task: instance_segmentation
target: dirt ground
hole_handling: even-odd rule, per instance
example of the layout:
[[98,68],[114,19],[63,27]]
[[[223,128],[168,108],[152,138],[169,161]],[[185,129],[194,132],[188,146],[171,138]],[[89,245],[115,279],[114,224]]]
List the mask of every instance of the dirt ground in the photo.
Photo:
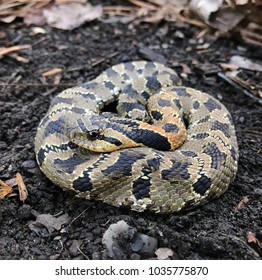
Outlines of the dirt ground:
[[[21,172],[29,194],[24,204],[19,199],[17,186],[12,195],[0,200],[0,259],[110,259],[102,242],[103,234],[111,224],[124,220],[138,232],[145,234],[157,240],[157,248],[165,247],[173,250],[173,259],[262,259],[262,249],[257,242],[248,242],[253,234],[262,243],[262,136],[261,131],[262,109],[260,105],[227,83],[218,76],[219,63],[226,62],[234,54],[256,59],[261,58],[261,48],[245,44],[236,36],[221,38],[211,35],[204,38],[202,43],[212,43],[205,51],[199,51],[200,42],[195,39],[200,29],[183,23],[179,26],[172,22],[157,24],[142,24],[136,25],[110,22],[94,21],[72,31],[63,31],[44,26],[46,34],[32,35],[32,28],[18,22],[12,25],[1,25],[1,46],[29,44],[33,47],[18,53],[30,61],[26,63],[20,62],[12,56],[3,56],[0,61],[0,83],[9,84],[18,81],[16,86],[0,85],[0,179],[9,182],[17,172]],[[126,209],[120,209],[98,202],[78,199],[54,185],[41,173],[36,164],[34,150],[34,141],[37,125],[48,109],[51,99],[63,89],[89,80],[97,76],[103,70],[115,64],[139,59],[156,60],[164,62],[180,74],[184,84],[208,92],[225,104],[232,114],[235,123],[240,151],[239,168],[236,179],[227,192],[219,198],[191,212],[172,215],[157,215],[149,212],[141,213],[132,212]],[[119,247],[121,259],[149,259],[156,258],[155,252],[142,252],[131,250],[129,236],[122,236]],[[49,214],[55,217],[67,214],[67,222],[61,227],[51,230],[34,222],[40,214]],[[57,67],[64,70],[60,76],[41,77],[43,72]],[[257,72],[247,72],[255,83],[262,81]],[[242,209],[236,210],[237,206],[246,195],[249,199]],[[51,85],[60,79],[58,86]]]

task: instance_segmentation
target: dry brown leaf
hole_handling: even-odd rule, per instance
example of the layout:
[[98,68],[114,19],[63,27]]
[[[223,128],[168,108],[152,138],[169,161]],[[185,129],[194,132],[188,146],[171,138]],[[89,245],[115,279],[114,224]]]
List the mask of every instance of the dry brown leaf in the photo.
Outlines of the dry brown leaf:
[[248,232],[247,237],[247,242],[250,243],[255,243],[258,247],[262,248],[262,244],[260,242],[256,237],[256,234],[252,232]]
[[0,199],[1,199],[13,192],[13,189],[7,184],[1,180],[0,181]]
[[20,202],[21,201],[25,201],[28,195],[28,192],[23,180],[23,179],[20,173],[18,173],[20,172],[16,173],[16,177],[19,193]]
[[244,196],[238,204],[235,209],[237,211],[241,210],[242,209],[246,206],[249,201],[249,200],[248,196]]
[[59,29],[68,30],[72,30],[80,26],[85,22],[100,18],[102,15],[102,7],[98,5],[97,6],[93,6],[89,4],[84,5],[77,3],[67,3],[69,4],[53,5],[43,10],[43,14],[46,20],[49,25]]
[[53,68],[53,69],[46,71],[43,73],[42,74],[43,77],[46,77],[58,74],[63,72],[63,69],[61,68]]

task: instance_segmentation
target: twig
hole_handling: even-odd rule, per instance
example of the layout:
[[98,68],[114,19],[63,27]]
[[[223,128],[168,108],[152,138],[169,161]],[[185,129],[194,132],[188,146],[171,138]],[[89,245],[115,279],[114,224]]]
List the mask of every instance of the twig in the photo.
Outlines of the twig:
[[244,89],[231,79],[225,75],[221,72],[218,72],[218,76],[226,81],[237,89],[242,91],[243,93],[256,101],[261,105],[262,105],[262,99],[253,95],[253,94],[248,91],[249,90]]

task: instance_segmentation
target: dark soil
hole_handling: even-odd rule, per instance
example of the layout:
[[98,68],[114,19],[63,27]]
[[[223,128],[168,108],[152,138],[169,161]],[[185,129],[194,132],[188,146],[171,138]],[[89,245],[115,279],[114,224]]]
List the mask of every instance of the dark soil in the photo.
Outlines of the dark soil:
[[[14,178],[17,172],[21,173],[30,195],[23,204],[19,201],[18,190],[14,187],[14,194],[0,201],[0,259],[110,259],[102,242],[103,234],[111,224],[124,220],[137,231],[157,239],[159,247],[167,247],[174,251],[173,257],[177,259],[262,259],[262,249],[255,243],[249,243],[247,237],[249,232],[255,233],[257,239],[262,241],[262,155],[261,125],[262,110],[260,105],[218,77],[218,64],[227,61],[234,53],[253,59],[261,58],[261,49],[244,43],[236,37],[218,38],[213,35],[204,38],[203,43],[208,42],[212,45],[204,51],[199,51],[198,47],[201,42],[193,39],[200,30],[189,25],[169,23],[139,25],[94,21],[72,31],[63,31],[44,26],[46,34],[32,35],[32,28],[18,22],[12,25],[1,25],[1,46],[31,44],[33,48],[18,53],[25,58],[29,59],[29,63],[19,62],[11,56],[2,57],[0,61],[0,83],[11,84],[16,81],[20,86],[1,86],[0,100],[0,178],[4,181]],[[240,152],[239,168],[236,180],[224,195],[200,208],[190,212],[173,215],[159,215],[147,212],[139,213],[113,207],[100,202],[81,200],[53,185],[40,171],[36,165],[34,151],[34,141],[37,125],[47,110],[51,99],[58,93],[69,86],[85,82],[95,77],[105,69],[120,62],[139,59],[156,60],[165,62],[180,74],[185,85],[209,92],[224,103],[232,114],[235,122]],[[29,226],[39,214],[50,214],[56,217],[68,213],[69,219],[62,229],[50,232],[43,226],[36,230]],[[122,237],[126,244],[121,250],[121,259],[140,259],[157,258],[154,254],[134,252],[128,247],[129,241],[127,237]],[[46,81],[41,77],[42,73],[56,67],[64,68],[59,86],[53,86],[54,76],[48,77]],[[244,196],[248,196],[249,202],[240,210],[235,209]],[[261,79],[256,72],[246,72],[257,84]],[[193,73],[184,74],[189,67]],[[47,82],[50,86],[40,85]]]

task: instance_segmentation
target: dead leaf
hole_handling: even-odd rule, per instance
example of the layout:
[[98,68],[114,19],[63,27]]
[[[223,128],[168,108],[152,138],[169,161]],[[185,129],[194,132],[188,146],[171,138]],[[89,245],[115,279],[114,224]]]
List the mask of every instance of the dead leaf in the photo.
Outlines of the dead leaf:
[[211,0],[213,1],[207,0],[191,0],[189,4],[189,7],[191,11],[195,13],[198,17],[202,19],[204,22],[209,23],[209,20],[212,13],[217,12],[222,5],[223,4],[223,0]]
[[13,192],[13,189],[7,184],[1,180],[0,181],[0,199],[1,199]]
[[56,217],[50,214],[41,214],[37,216],[36,221],[34,221],[29,223],[29,227],[30,229],[38,234],[40,230],[39,227],[39,225],[46,227],[46,228],[50,234],[51,233],[55,230],[60,230],[63,224],[67,224],[68,223],[70,219],[67,213],[58,217]]
[[215,0],[211,1],[207,0],[191,0],[189,7],[192,12],[193,12],[207,24],[223,32],[227,32],[227,31],[231,30],[239,24],[241,20],[243,20],[247,14],[247,9],[243,8],[243,6],[227,6],[223,5],[223,0]]
[[19,193],[19,195],[20,201],[24,202],[28,196],[28,192],[23,180],[23,179],[20,173],[18,173],[20,172],[16,173],[16,177]]
[[63,72],[63,69],[61,68],[53,68],[53,69],[46,71],[43,73],[42,74],[43,77],[46,77],[58,74]]
[[249,59],[242,56],[234,55],[236,56],[232,56],[230,60],[230,64],[232,64],[238,66],[240,68],[248,69],[249,70],[262,72],[262,65],[258,63],[256,63]]
[[258,247],[262,248],[262,244],[260,242],[256,237],[256,234],[252,232],[248,232],[247,237],[247,242],[250,243],[255,243]]
[[171,249],[167,248],[163,248],[165,247],[161,248],[158,248],[155,252],[156,255],[158,260],[165,260],[170,258],[168,257],[172,257],[174,253]]
[[249,200],[248,196],[244,196],[238,204],[235,209],[235,211],[238,211],[242,209],[246,206],[249,201]]
[[80,26],[85,22],[100,18],[102,15],[102,7],[98,5],[96,6],[92,6],[89,4],[83,5],[79,3],[67,3],[69,4],[53,5],[43,10],[43,14],[46,19],[48,24],[59,29],[68,30],[72,30]]

